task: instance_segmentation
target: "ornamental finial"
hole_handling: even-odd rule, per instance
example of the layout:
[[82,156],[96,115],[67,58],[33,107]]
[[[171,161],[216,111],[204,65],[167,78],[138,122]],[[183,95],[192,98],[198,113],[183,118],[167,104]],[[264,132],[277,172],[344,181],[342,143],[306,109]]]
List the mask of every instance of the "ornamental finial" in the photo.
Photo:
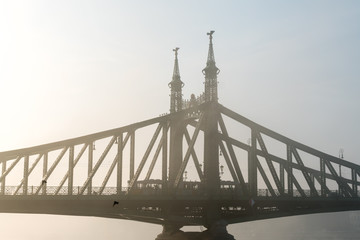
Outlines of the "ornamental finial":
[[212,36],[215,31],[213,30],[212,30],[206,34],[209,35],[210,40],[212,40]]

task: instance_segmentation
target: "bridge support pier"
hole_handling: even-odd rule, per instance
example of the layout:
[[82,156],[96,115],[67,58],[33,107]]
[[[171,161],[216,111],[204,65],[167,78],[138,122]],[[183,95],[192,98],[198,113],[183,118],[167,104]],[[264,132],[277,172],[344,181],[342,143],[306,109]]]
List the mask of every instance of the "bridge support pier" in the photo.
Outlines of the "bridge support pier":
[[226,222],[221,220],[221,221],[216,222],[208,229],[202,232],[185,232],[181,230],[180,231],[181,226],[171,225],[164,225],[163,228],[163,232],[157,236],[158,237],[154,240],[235,240],[235,239],[232,235],[228,233],[226,228],[227,224]]

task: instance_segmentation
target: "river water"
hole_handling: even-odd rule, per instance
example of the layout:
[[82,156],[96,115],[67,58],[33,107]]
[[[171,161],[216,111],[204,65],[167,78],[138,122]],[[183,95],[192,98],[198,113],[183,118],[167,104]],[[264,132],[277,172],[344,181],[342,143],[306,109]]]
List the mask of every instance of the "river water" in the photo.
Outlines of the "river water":
[[[154,240],[162,230],[162,226],[131,221],[91,217],[64,216],[44,215],[22,214],[0,214],[0,238],[6,240],[50,240],[84,240],[115,240],[119,239],[124,240]],[[281,218],[229,225],[228,232],[234,236],[236,240],[303,240],[351,240],[359,239],[360,233],[360,211],[356,212],[349,212],[318,214]],[[181,230],[188,231],[200,231],[206,229],[199,227],[186,227]]]

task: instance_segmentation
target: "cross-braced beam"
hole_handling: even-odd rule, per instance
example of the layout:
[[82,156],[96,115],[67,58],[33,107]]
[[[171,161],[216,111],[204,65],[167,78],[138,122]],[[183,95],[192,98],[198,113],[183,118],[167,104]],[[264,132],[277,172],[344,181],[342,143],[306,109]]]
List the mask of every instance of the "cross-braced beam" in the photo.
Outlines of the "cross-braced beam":
[[15,200],[20,195],[31,198],[35,194],[37,199],[45,199],[47,195],[53,195],[58,200],[76,197],[89,200],[114,199],[114,210],[117,206],[117,213],[107,212],[108,216],[133,219],[159,223],[170,221],[178,221],[182,224],[204,224],[212,219],[223,217],[230,222],[246,221],[258,214],[259,219],[274,213],[283,216],[287,214],[300,214],[308,212],[334,211],[340,209],[356,209],[360,200],[358,193],[360,166],[327,154],[293,140],[260,125],[230,110],[215,102],[208,102],[182,111],[107,131],[49,144],[0,153],[1,174],[0,179],[0,200],[12,194]]

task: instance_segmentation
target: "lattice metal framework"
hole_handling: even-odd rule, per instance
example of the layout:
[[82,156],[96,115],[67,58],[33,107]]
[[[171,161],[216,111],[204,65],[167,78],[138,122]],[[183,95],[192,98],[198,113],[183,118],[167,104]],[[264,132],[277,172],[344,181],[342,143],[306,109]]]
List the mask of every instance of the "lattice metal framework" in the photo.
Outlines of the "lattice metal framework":
[[[193,108],[119,128],[86,136],[29,148],[0,153],[1,173],[0,201],[5,199],[50,199],[65,200],[71,198],[77,199],[117,201],[119,205],[105,211],[108,217],[124,218],[163,224],[166,221],[178,222],[183,225],[204,225],[213,219],[225,219],[231,223],[271,217],[317,212],[359,209],[360,201],[358,193],[360,166],[322,152],[290,139],[251,121],[215,102],[208,102]],[[84,157],[88,164],[87,176],[79,186],[74,184],[75,172],[79,163]],[[144,129],[152,130],[142,155],[136,154],[141,144],[135,141],[135,136]],[[66,166],[62,177],[56,176],[57,184],[48,187],[48,181],[60,165]],[[23,175],[15,187],[6,184],[10,175]],[[102,168],[107,169],[100,185],[94,186],[93,182]],[[36,175],[38,185],[29,185],[29,178],[33,175],[36,168],[42,168]],[[102,139],[106,139],[106,146],[94,158],[94,152],[101,150],[95,144]],[[108,184],[111,176],[116,179],[112,186]],[[161,168],[157,175],[153,172],[156,167]],[[239,128],[245,129],[246,134],[240,133]],[[101,211],[92,215],[102,215]],[[144,134],[136,138],[145,138]]]

